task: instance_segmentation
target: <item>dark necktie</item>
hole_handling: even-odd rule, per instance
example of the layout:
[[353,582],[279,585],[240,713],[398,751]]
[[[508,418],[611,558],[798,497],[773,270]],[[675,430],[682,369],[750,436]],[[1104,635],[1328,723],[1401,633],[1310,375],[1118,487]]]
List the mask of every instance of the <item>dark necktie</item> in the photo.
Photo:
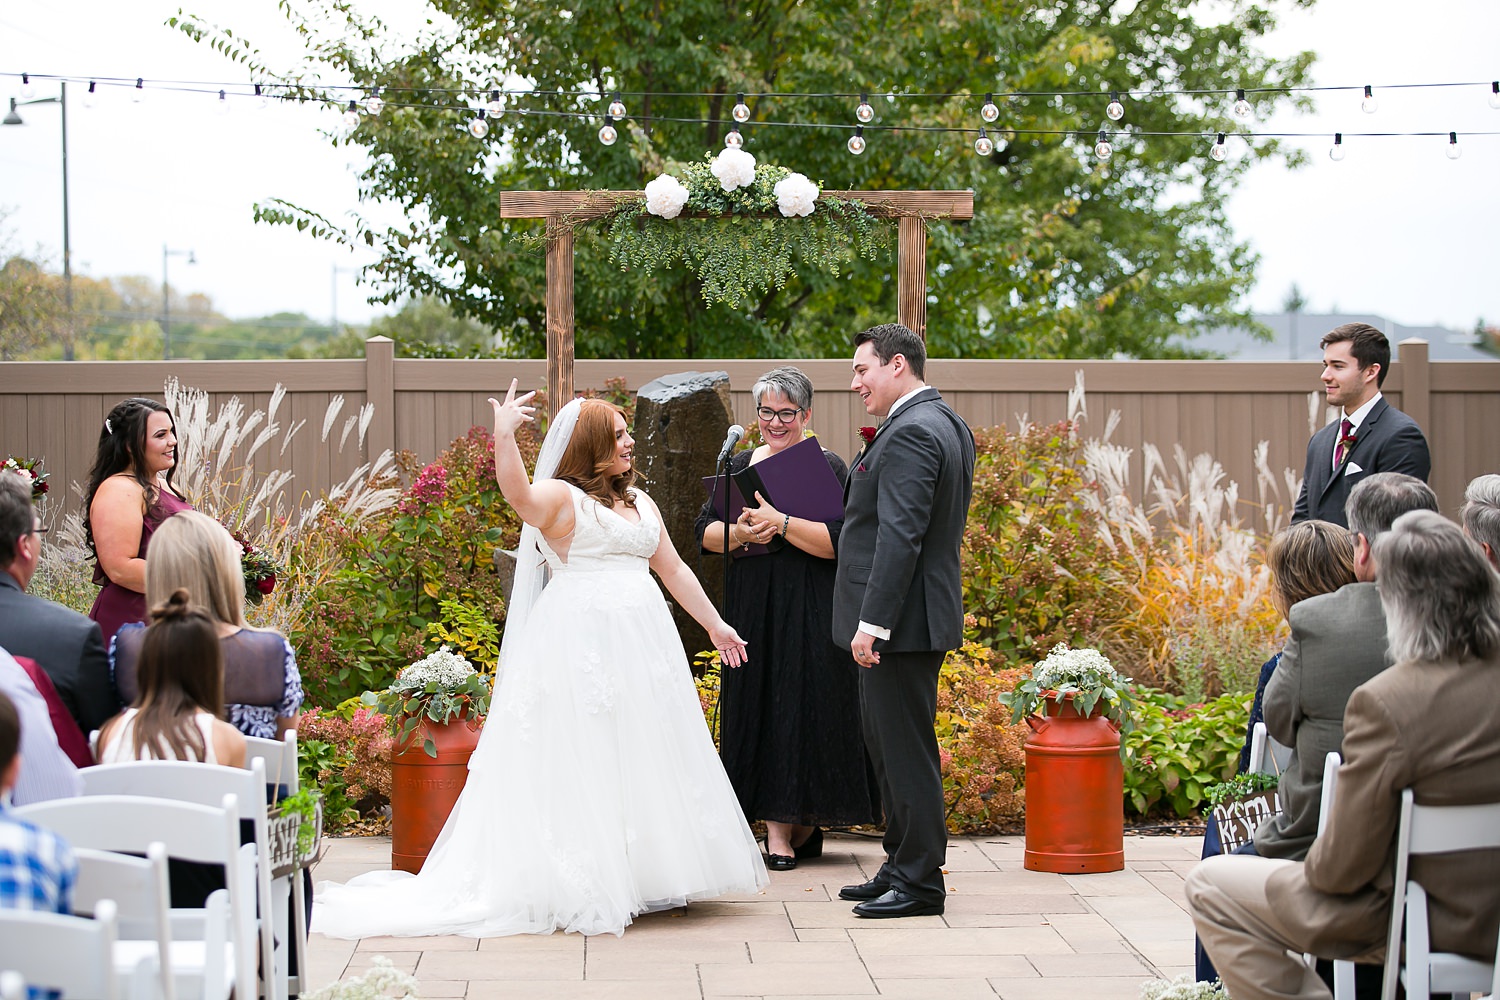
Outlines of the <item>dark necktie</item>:
[[1352,423],[1347,417],[1342,420],[1340,431],[1340,437],[1334,453],[1334,464],[1335,468],[1339,467],[1355,442]]

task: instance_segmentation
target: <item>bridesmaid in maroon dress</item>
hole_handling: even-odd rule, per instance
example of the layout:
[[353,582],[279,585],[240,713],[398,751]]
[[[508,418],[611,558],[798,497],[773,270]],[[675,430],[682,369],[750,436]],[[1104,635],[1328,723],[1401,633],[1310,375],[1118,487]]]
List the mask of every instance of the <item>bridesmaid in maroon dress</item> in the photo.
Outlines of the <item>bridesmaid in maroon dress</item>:
[[176,468],[177,439],[173,415],[163,403],[147,398],[137,397],[123,400],[111,410],[102,428],[85,500],[87,540],[97,559],[93,582],[103,586],[88,615],[100,624],[106,648],[121,625],[145,620],[145,557],[152,534],[167,517],[192,507],[171,482]]

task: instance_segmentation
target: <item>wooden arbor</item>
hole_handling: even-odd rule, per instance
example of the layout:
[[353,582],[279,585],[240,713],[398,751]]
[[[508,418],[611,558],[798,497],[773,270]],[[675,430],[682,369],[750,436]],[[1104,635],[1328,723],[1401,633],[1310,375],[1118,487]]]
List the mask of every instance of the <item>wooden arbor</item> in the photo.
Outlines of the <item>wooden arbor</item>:
[[[898,320],[925,338],[926,294],[926,220],[930,218],[972,219],[974,194],[969,190],[959,191],[825,192],[821,195],[861,201],[874,216],[898,219]],[[558,226],[554,236],[548,241],[546,306],[547,386],[549,406],[553,412],[574,394],[574,235],[570,227]],[[501,219],[545,219],[550,226],[568,217],[573,221],[588,218],[586,206],[601,203],[600,216],[610,208],[595,192],[515,191],[500,194]],[[629,198],[640,192],[607,192],[614,198]]]

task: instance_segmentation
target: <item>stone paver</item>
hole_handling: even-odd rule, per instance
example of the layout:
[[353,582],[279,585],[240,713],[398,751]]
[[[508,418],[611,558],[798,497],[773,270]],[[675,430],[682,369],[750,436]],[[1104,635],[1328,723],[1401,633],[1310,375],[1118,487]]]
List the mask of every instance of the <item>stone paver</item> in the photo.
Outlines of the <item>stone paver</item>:
[[[333,939],[312,935],[307,964],[310,989],[364,972],[378,954],[417,976],[423,996],[448,1000],[696,1000],[801,997],[897,1000],[1070,1000],[1084,994],[1100,1000],[1135,1000],[1143,981],[1190,972],[1193,930],[1182,895],[1183,878],[1197,860],[1198,838],[1126,837],[1126,870],[1112,874],[1062,875],[1025,871],[1023,837],[957,838],[950,843],[945,871],[950,893],[943,916],[877,921],[856,918],[836,893],[841,885],[866,879],[881,863],[880,841],[869,837],[829,834],[823,859],[805,862],[794,872],[775,873],[765,894],[718,899],[638,918],[620,938],[555,934],[479,940],[460,937]],[[389,840],[381,838],[332,840],[314,879],[338,881],[389,865]]]

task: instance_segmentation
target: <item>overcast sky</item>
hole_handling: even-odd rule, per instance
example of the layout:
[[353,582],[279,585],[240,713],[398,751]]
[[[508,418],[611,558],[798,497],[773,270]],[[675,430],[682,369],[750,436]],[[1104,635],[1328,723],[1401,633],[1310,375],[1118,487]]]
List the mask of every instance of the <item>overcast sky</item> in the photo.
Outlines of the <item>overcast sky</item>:
[[[1500,134],[1460,136],[1461,159],[1445,157],[1446,138],[1357,138],[1355,132],[1500,132],[1500,111],[1487,106],[1488,82],[1500,76],[1500,1],[1488,0],[1320,0],[1311,11],[1291,11],[1265,46],[1278,55],[1306,48],[1318,53],[1315,82],[1324,86],[1372,84],[1381,103],[1376,115],[1362,113],[1359,93],[1321,93],[1315,114],[1255,122],[1257,130],[1319,133],[1298,142],[1313,154],[1307,168],[1256,167],[1230,208],[1233,225],[1263,255],[1252,308],[1277,311],[1295,281],[1315,311],[1371,312],[1409,326],[1438,323],[1467,331],[1480,316],[1499,324]],[[214,114],[215,96],[148,91],[140,104],[113,88],[87,109],[81,85],[68,85],[71,240],[75,273],[103,276],[139,274],[161,281],[163,248],[196,251],[196,265],[175,254],[168,263],[173,288],[207,293],[221,312],[240,317],[291,309],[325,320],[335,306],[341,321],[363,321],[389,308],[368,306],[352,272],[370,259],[287,229],[253,224],[251,204],[275,195],[337,217],[356,207],[350,150],[331,146],[318,129],[341,129],[337,116],[317,109],[278,106],[260,112],[240,100],[226,116]],[[241,31],[288,65],[299,52],[270,0],[6,0],[0,7],[0,73],[30,72],[63,75],[209,81],[245,80],[244,71],[162,24],[183,2],[192,11]],[[61,257],[60,115],[55,104],[20,109],[26,126],[0,129],[0,209],[19,249]],[[1463,88],[1391,90],[1382,85],[1456,82],[1482,84]],[[1346,159],[1335,164],[1327,156],[1333,131],[1345,132]],[[379,7],[411,17],[422,5],[381,1]],[[0,76],[0,98],[19,95],[19,80]],[[57,84],[43,81],[34,96],[54,96]]]

